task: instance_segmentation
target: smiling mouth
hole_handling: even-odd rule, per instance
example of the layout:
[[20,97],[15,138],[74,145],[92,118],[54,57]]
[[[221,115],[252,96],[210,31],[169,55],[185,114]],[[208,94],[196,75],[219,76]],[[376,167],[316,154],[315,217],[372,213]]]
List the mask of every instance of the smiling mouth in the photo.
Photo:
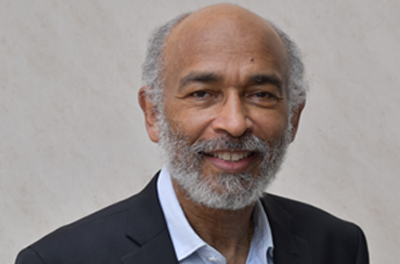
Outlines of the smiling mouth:
[[222,152],[207,153],[203,152],[204,155],[217,158],[228,162],[236,162],[255,155],[256,154],[255,152],[247,151],[239,152],[221,151]]

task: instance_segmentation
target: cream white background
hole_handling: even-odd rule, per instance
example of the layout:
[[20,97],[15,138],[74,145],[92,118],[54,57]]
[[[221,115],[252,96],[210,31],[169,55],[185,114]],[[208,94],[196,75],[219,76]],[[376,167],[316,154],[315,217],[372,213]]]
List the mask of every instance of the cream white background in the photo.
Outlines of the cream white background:
[[[143,118],[137,102],[137,92],[140,87],[140,66],[144,58],[147,37],[154,28],[180,13],[194,10],[219,1],[206,0],[198,1],[72,0],[0,0],[0,263],[12,263],[18,251],[54,229],[139,191],[162,165],[156,148],[147,137],[143,124]],[[286,163],[270,191],[321,207],[340,217],[357,223],[362,227],[368,239],[372,263],[396,263],[400,258],[400,210],[399,206],[400,172],[399,108],[400,88],[400,5],[398,0],[343,0],[331,1],[309,0],[298,1],[244,0],[235,2],[272,20],[297,41],[303,53],[311,88],[296,141],[292,144]]]

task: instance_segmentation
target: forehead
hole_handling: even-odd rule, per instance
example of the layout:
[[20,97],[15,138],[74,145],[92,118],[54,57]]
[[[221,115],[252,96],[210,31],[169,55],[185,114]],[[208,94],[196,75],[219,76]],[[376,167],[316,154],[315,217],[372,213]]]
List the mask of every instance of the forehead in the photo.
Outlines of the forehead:
[[193,64],[210,60],[218,61],[222,63],[230,62],[240,60],[240,58],[247,59],[263,60],[273,65],[286,77],[288,62],[288,58],[284,44],[277,32],[263,19],[250,11],[240,8],[230,6],[230,8],[219,8],[208,10],[201,10],[188,16],[172,29],[166,40],[163,56],[164,58],[164,73],[167,77],[172,72],[180,71],[189,64]]

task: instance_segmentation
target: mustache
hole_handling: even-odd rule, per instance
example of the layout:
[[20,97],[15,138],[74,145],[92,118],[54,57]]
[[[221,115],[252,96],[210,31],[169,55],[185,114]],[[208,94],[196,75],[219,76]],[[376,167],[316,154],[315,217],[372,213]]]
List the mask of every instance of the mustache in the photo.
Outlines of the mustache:
[[197,153],[205,153],[213,151],[217,151],[222,150],[227,151],[231,150],[240,151],[245,151],[256,152],[262,154],[267,154],[270,148],[267,143],[261,139],[250,133],[247,133],[242,136],[238,138],[233,137],[228,135],[224,135],[217,137],[213,139],[203,139],[195,143],[191,146],[192,152]]

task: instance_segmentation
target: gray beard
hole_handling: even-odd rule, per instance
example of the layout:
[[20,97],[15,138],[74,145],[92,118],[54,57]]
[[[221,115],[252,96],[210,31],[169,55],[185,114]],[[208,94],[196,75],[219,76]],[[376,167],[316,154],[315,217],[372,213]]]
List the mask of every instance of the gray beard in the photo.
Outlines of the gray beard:
[[[226,135],[209,140],[202,140],[191,145],[187,142],[187,136],[180,133],[172,133],[168,122],[163,112],[159,117],[160,136],[159,145],[164,161],[172,178],[185,193],[188,199],[200,205],[215,209],[232,210],[240,210],[256,202],[259,197],[261,197],[264,191],[274,179],[283,162],[288,145],[290,141],[290,134],[291,129],[290,122],[283,136],[277,140],[267,143],[252,134],[247,133],[239,138],[234,138]],[[262,158],[262,162],[256,176],[252,171],[241,173],[233,174],[227,173],[222,173],[211,175],[206,175],[202,168],[203,159],[204,153],[217,150],[219,149],[230,149],[251,151],[255,152]]]

